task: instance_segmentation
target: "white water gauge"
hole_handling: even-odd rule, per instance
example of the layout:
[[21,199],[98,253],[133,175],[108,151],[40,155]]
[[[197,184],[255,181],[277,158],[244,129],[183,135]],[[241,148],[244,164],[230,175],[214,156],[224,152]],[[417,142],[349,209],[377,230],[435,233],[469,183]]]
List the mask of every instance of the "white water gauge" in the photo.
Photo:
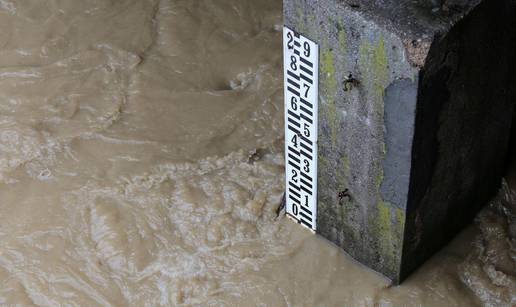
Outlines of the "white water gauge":
[[284,56],[285,138],[286,192],[286,213],[299,223],[314,231],[316,230],[317,203],[317,151],[318,129],[318,78],[319,46],[312,41],[284,26],[283,33]]

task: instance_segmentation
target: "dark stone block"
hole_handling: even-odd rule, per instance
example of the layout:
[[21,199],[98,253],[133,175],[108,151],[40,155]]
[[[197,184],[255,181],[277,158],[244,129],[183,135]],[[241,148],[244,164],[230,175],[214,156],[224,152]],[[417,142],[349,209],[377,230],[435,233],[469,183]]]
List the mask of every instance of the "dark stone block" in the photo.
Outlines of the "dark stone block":
[[[516,2],[512,0],[489,1],[457,0],[438,1],[384,0],[284,0],[285,24],[320,44],[318,191],[317,232],[340,246],[353,257],[390,278],[396,283],[402,280],[445,244],[468,223],[499,187],[508,147],[515,94],[516,14]],[[350,190],[351,198],[339,198],[339,191]]]

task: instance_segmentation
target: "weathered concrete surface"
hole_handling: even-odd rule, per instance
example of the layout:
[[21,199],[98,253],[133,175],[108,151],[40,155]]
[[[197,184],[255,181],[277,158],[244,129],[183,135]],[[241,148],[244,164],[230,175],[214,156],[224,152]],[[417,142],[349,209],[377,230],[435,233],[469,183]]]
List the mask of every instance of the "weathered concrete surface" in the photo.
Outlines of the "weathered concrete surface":
[[[397,282],[403,279],[450,239],[468,222],[498,187],[507,150],[514,98],[514,78],[510,70],[516,68],[512,57],[516,52],[513,23],[516,18],[515,2],[511,0],[490,1],[460,0],[435,1],[387,0],[284,0],[285,24],[320,44],[318,195],[317,232],[342,247],[353,257]],[[351,192],[351,199],[337,197],[346,188]]]

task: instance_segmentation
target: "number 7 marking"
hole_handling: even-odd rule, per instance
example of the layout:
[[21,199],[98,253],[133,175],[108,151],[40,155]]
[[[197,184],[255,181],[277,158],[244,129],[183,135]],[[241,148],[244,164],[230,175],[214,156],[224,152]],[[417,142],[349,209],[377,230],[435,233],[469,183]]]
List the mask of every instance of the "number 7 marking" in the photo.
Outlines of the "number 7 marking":
[[310,86],[308,84],[304,84],[302,85],[306,88],[304,96],[306,97],[304,98],[308,98],[308,93],[310,89]]

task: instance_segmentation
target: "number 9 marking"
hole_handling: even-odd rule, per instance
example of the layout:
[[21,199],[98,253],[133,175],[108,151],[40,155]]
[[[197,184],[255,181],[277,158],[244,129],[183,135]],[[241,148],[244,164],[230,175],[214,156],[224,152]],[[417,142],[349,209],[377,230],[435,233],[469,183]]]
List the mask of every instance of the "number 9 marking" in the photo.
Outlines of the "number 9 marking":
[[310,55],[310,44],[308,42],[304,42],[304,55],[307,57],[311,56]]

